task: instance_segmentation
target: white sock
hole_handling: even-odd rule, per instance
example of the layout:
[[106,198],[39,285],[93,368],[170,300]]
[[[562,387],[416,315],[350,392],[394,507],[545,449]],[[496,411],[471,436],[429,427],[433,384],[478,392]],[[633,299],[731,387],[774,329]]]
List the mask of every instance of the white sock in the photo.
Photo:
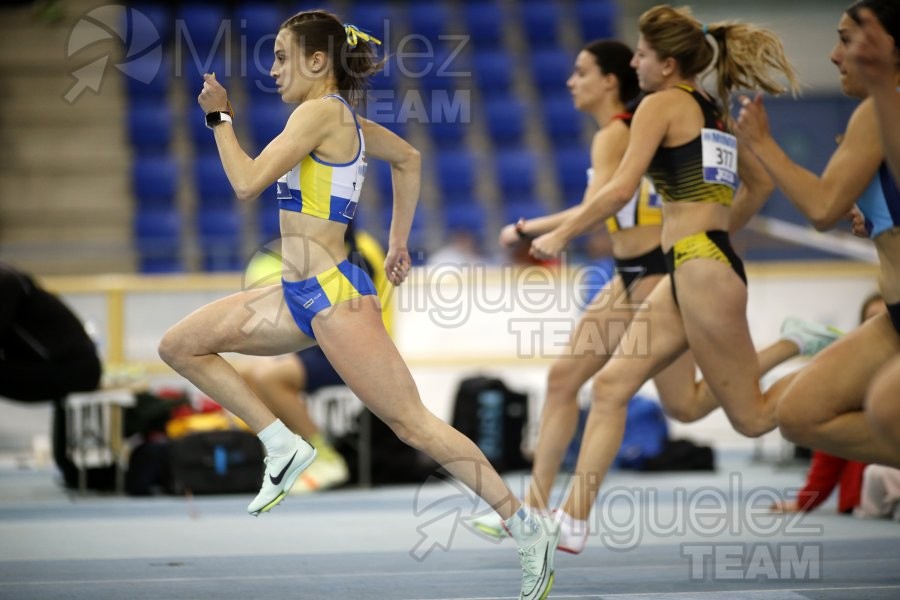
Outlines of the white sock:
[[541,534],[542,526],[535,516],[527,509],[523,505],[515,514],[505,521],[506,526],[512,538],[516,541],[519,546],[527,546]]
[[258,437],[264,445],[269,456],[287,454],[293,446],[294,442],[294,435],[283,423],[280,419],[276,420],[257,434]]
[[561,530],[570,536],[586,536],[588,532],[588,521],[584,520],[576,519],[561,509],[555,513],[555,519]]

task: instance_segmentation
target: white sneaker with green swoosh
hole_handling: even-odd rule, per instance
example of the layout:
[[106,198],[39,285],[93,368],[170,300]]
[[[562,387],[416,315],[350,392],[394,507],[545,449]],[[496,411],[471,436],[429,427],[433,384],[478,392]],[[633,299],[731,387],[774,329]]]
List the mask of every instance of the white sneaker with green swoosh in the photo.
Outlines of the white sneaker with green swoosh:
[[249,514],[256,516],[263,512],[267,512],[280,503],[291,488],[300,474],[313,463],[317,454],[315,449],[301,437],[295,435],[295,443],[293,448],[285,455],[269,456],[265,458],[266,467],[260,492],[247,508]]
[[[512,536],[519,546],[518,552],[523,573],[520,600],[543,600],[548,597],[554,582],[554,559],[560,533],[559,526],[552,518],[531,513],[526,526],[531,528],[531,534],[521,535],[515,528],[511,527]],[[508,527],[511,522],[507,521]]]

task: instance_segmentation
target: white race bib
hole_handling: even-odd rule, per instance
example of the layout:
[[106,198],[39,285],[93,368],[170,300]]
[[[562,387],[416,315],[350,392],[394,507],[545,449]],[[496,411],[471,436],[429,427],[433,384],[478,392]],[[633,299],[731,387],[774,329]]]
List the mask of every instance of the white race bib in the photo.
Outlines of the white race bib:
[[276,200],[291,200],[291,194],[290,189],[288,183],[288,174],[286,174],[277,180],[276,185]]
[[350,198],[347,204],[341,214],[345,217],[352,220],[355,216],[358,206],[360,196],[367,169],[367,163],[363,155],[357,166],[357,172],[355,180],[352,183],[353,190]]
[[737,188],[737,162],[738,158],[737,143],[735,136],[715,129],[703,128],[701,132],[703,178],[706,183],[729,185],[732,189]]

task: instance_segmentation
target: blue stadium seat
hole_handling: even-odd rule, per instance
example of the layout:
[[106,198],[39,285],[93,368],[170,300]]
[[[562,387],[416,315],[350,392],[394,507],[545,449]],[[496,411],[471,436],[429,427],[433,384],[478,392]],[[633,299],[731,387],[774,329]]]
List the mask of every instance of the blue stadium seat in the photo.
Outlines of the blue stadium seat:
[[207,271],[233,271],[242,269],[242,256],[240,232],[241,228],[240,216],[236,209],[220,208],[200,210],[197,215],[197,226],[202,254],[203,268]]
[[407,10],[407,22],[409,34],[422,35],[434,43],[438,43],[440,35],[446,34],[447,26],[450,21],[450,13],[446,5],[440,2],[426,2],[411,4]]
[[138,210],[151,209],[157,210],[164,209],[174,209],[175,199],[177,193],[179,176],[177,162],[170,156],[139,157],[134,160],[132,176],[133,191],[138,203]]
[[547,210],[535,198],[522,198],[517,201],[503,204],[503,213],[504,223],[516,223],[520,218],[529,219],[538,218],[547,214]]
[[573,144],[580,144],[588,124],[588,118],[574,107],[571,97],[567,94],[546,97],[543,102],[542,111],[544,126],[547,134],[555,146],[569,146]]
[[[135,3],[128,3],[131,8],[138,11],[151,22],[159,37],[163,43],[167,42],[172,33],[172,26],[173,20],[168,7],[163,3],[141,2]],[[132,19],[132,24],[136,25],[133,15],[129,15]]]
[[444,89],[448,90],[459,89],[467,89],[471,78],[472,68],[471,62],[467,56],[457,54],[457,49],[436,45],[432,56],[418,58],[414,61],[410,60],[405,63],[408,72],[418,87],[430,90]]
[[396,93],[400,79],[400,75],[396,57],[390,55],[380,70],[371,76],[369,91],[372,93],[380,93],[385,94],[388,92],[392,92]]
[[566,90],[566,82],[572,71],[574,59],[566,50],[548,48],[534,51],[531,57],[532,78],[539,91],[543,93],[559,93]]
[[370,218],[373,211],[365,204],[361,204],[357,209],[352,222],[353,227],[358,231],[363,230],[371,234],[377,233],[367,229],[371,223]]
[[194,185],[200,210],[216,208],[221,209],[232,207],[235,203],[235,195],[232,187],[226,176],[218,155],[198,156],[194,162]]
[[144,273],[153,273],[176,272],[183,270],[180,254],[181,234],[181,220],[177,211],[173,209],[166,210],[139,210],[135,212],[133,226],[135,241],[135,246],[138,256],[139,270]]
[[404,96],[396,93],[392,90],[373,90],[369,92],[368,100],[364,108],[364,116],[371,121],[378,123],[402,137],[406,137],[406,120],[402,109]]
[[204,240],[218,240],[223,239],[239,241],[240,227],[241,229],[240,215],[236,208],[211,208],[198,211],[197,216],[197,227],[199,236]]
[[273,101],[258,101],[250,105],[247,112],[247,123],[251,139],[257,153],[282,132],[289,117],[293,106],[284,103],[277,99]]
[[130,105],[128,111],[128,125],[129,137],[132,147],[138,155],[145,155],[164,154],[168,151],[172,136],[172,123],[173,117],[168,105],[163,103],[142,103]]
[[590,166],[590,149],[586,147],[574,147],[570,148],[559,148],[555,150],[554,155],[557,182],[563,195],[563,199],[566,206],[572,206],[579,203],[582,199],[587,185],[587,170]]
[[392,185],[390,164],[385,161],[369,159],[366,180],[364,183],[363,194],[368,195],[373,188],[376,193],[374,194],[378,202],[377,207],[383,207],[388,210],[392,203],[393,198],[392,193]]
[[273,184],[262,193],[256,203],[257,227],[257,231],[260,243],[265,243],[280,236],[280,211],[278,207],[278,202],[276,198],[276,186]]
[[177,252],[167,252],[165,256],[155,253],[151,255],[139,255],[138,260],[138,269],[140,273],[149,274],[161,274],[182,273],[184,269],[180,256]]
[[137,103],[158,102],[163,103],[167,102],[167,95],[170,88],[174,70],[171,59],[164,54],[159,65],[153,60],[135,60],[128,64],[128,75],[123,75],[130,102]]
[[397,13],[390,5],[377,2],[356,2],[351,5],[349,16],[349,22],[355,25],[362,30],[368,32],[384,42],[387,31],[392,31],[396,25],[397,19],[391,16]]
[[608,38],[616,38],[616,24],[618,16],[617,2],[613,0],[577,0],[575,7],[576,18],[584,43],[595,39]]
[[180,77],[189,101],[195,106],[198,106],[196,100],[203,87],[204,81],[203,77],[204,73],[214,73],[218,82],[227,88],[230,84],[230,79],[232,75],[240,77],[240,65],[239,61],[219,55],[209,57],[201,56],[197,59],[189,54],[182,55]]
[[504,17],[502,9],[496,2],[490,1],[468,3],[463,8],[463,19],[466,31],[476,49],[481,50],[500,47],[503,43]]
[[328,0],[292,0],[286,4],[285,15],[290,16],[300,12],[312,10],[323,10],[334,14],[343,15],[343,13]]
[[[246,48],[250,56],[256,55],[265,61],[271,61],[274,55],[274,39],[278,32],[281,24],[288,16],[277,3],[243,2],[234,9],[232,20],[238,34],[246,38]],[[265,38],[269,38],[267,49],[270,51],[266,54],[256,52],[256,46]]]
[[202,250],[202,267],[205,272],[241,272],[245,267],[245,260],[239,248],[232,243],[222,242],[216,242],[203,245]]
[[[417,208],[413,220],[408,242],[408,246],[413,266],[424,264],[425,260],[425,250],[429,248],[430,242],[427,224],[429,220],[429,216],[426,208],[420,204]],[[384,231],[389,232],[390,225],[392,217],[392,210],[388,209],[382,212],[383,216]],[[387,240],[382,240],[384,247],[388,247]]]
[[484,119],[490,137],[494,145],[498,147],[507,147],[521,145],[525,131],[525,116],[526,112],[524,104],[514,97],[496,97],[484,103]]
[[472,71],[475,82],[482,95],[486,98],[498,95],[507,95],[512,87],[514,63],[508,53],[502,50],[475,53],[472,58]]
[[531,48],[552,47],[558,44],[558,30],[562,15],[559,3],[540,0],[528,0],[520,4],[521,18],[526,42]]
[[240,80],[245,90],[252,100],[261,97],[279,99],[273,79],[270,74],[274,56],[274,40],[281,24],[287,15],[279,5],[270,3],[260,4],[253,2],[245,2],[236,7],[233,16],[233,27],[240,37],[243,48],[239,51],[243,58],[243,71],[247,75],[241,75],[242,70],[233,68],[231,74]]
[[537,168],[537,158],[528,150],[511,149],[498,152],[495,159],[497,180],[502,196],[503,203],[513,203],[524,197],[530,197],[534,196],[535,176]]
[[248,68],[248,74],[243,80],[244,90],[248,97],[249,103],[281,101],[281,97],[278,93],[274,78],[269,75],[267,70],[258,70]]
[[445,204],[456,202],[458,199],[471,197],[475,188],[476,163],[473,156],[466,148],[457,151],[443,152],[436,156],[434,163],[437,184]]
[[483,238],[486,231],[486,217],[484,207],[478,204],[468,203],[454,203],[452,204],[446,204],[443,208],[443,225],[445,237],[449,234],[456,231],[465,231],[474,234],[479,241],[483,241]]
[[227,14],[221,5],[214,3],[195,2],[181,5],[178,10],[178,17],[175,28],[175,43],[180,45],[180,51],[185,54],[187,60],[192,60],[192,56],[202,64],[211,56],[221,54],[226,46],[228,37],[233,32],[226,22]]
[[[428,124],[428,128],[429,134],[434,144],[443,150],[454,148],[458,148],[463,145],[466,133],[470,123],[460,121],[456,119],[452,120],[445,120],[446,115],[436,114],[437,118]],[[434,111],[429,108],[429,117],[433,117]]]
[[159,241],[172,240],[180,240],[181,219],[177,211],[173,209],[136,210],[134,218],[134,234],[139,243],[139,250],[153,251],[152,244]]
[[210,129],[206,127],[204,114],[199,105],[195,104],[186,108],[185,115],[188,137],[192,145],[195,155],[209,155],[218,153],[216,144],[214,134]]

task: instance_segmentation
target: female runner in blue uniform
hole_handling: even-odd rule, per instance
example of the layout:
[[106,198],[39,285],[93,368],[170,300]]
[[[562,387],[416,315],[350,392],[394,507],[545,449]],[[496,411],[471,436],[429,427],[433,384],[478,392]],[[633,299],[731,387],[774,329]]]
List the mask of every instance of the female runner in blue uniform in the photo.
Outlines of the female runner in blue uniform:
[[226,90],[208,74],[198,100],[212,129],[226,174],[240,201],[251,201],[276,180],[281,224],[283,267],[281,284],[242,292],[204,306],[173,326],[160,341],[159,354],[169,365],[248,424],[264,443],[268,455],[262,490],[247,508],[252,515],[267,511],[280,502],[301,472],[316,458],[314,448],[279,421],[219,353],[232,352],[254,355],[282,355],[317,342],[348,387],[406,443],[424,452],[488,502],[505,520],[517,543],[523,572],[521,598],[525,600],[545,599],[553,583],[553,559],[559,531],[550,520],[525,510],[474,443],[427,410],[421,401],[410,372],[384,328],[374,286],[365,272],[347,261],[343,233],[355,213],[365,175],[367,155],[391,162],[395,202],[384,269],[391,284],[398,285],[406,279],[410,265],[407,241],[419,193],[420,165],[419,153],[397,136],[358,117],[349,104],[359,99],[368,76],[379,68],[369,36],[325,11],[305,11],[285,20],[275,40],[275,59],[271,71],[283,101],[297,105],[283,131],[254,158],[246,154],[235,138]]

